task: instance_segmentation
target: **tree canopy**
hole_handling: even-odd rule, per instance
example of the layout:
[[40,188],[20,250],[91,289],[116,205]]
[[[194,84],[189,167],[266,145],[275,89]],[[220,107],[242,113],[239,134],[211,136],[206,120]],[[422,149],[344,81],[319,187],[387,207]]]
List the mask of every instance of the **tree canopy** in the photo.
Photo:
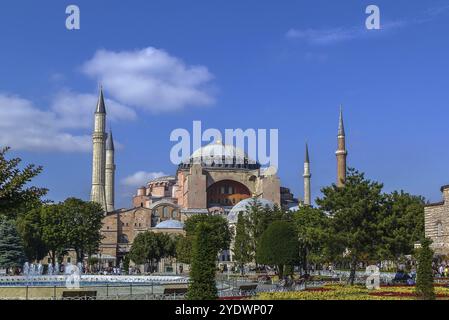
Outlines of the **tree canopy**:
[[423,300],[435,300],[435,295],[433,283],[433,275],[432,268],[433,252],[430,247],[431,243],[431,239],[426,238],[421,241],[421,248],[417,249],[418,266],[417,271],[416,292],[419,298]]
[[196,226],[195,234],[193,238],[192,249],[192,258],[190,276],[191,281],[188,288],[187,298],[190,300],[213,300],[217,298],[217,289],[215,279],[217,247],[216,246],[213,225],[203,222],[199,222]]
[[23,168],[19,168],[22,161],[19,157],[9,159],[5,158],[10,148],[6,147],[0,150],[0,215],[4,215],[14,219],[21,212],[26,211],[41,204],[43,195],[44,197],[48,190],[44,188],[40,188],[28,185],[32,179],[42,172],[43,168],[40,166],[36,166],[32,164],[27,165]]
[[230,233],[227,219],[222,216],[216,215],[194,215],[186,220],[184,230],[185,228],[187,239],[195,235],[197,225],[200,223],[205,223],[211,226],[212,233],[209,238],[209,239],[215,247],[217,252],[228,249],[231,241],[231,233]]
[[329,244],[329,248],[334,255],[335,258],[345,256],[349,259],[351,266],[351,274],[349,280],[353,285],[356,268],[359,263],[376,257],[378,247],[381,242],[379,235],[379,218],[383,209],[383,202],[384,198],[381,192],[383,185],[379,183],[371,181],[365,178],[364,174],[350,168],[348,171],[346,182],[344,187],[339,187],[334,184],[329,187],[322,188],[323,197],[316,200],[319,208],[328,214],[330,218],[329,223],[332,239]]
[[128,255],[133,262],[137,264],[148,264],[150,268],[150,272],[154,272],[158,263],[164,258],[176,256],[175,245],[175,239],[171,236],[165,233],[158,233],[147,231],[138,234],[134,240],[130,251]]
[[259,244],[257,248],[257,261],[262,264],[274,266],[278,266],[279,277],[282,278],[284,273],[284,266],[292,266],[296,264],[298,260],[298,252],[299,247],[296,230],[292,224],[286,221],[275,221],[269,225],[265,232],[261,236]]
[[325,262],[325,258],[327,257],[327,244],[329,240],[329,219],[322,210],[308,206],[298,208],[300,209],[294,213],[293,218],[294,223],[298,237],[300,252],[300,259],[302,262],[303,269],[305,273],[308,273],[308,267],[309,263],[320,263]]
[[86,254],[91,255],[97,251],[102,239],[101,230],[104,213],[100,205],[93,202],[87,202],[74,198],[69,198],[63,202],[58,204],[44,204],[39,207],[20,214],[17,220],[17,225],[25,244],[25,249],[29,260],[40,260],[48,253],[54,263],[70,249],[74,249],[77,256],[77,261],[81,261]]
[[247,217],[241,212],[238,215],[237,223],[235,229],[235,236],[233,252],[234,260],[240,265],[242,276],[244,273],[244,265],[252,261],[254,257],[253,252],[251,245],[251,238],[249,232],[249,221]]
[[17,230],[14,222],[4,217],[0,217],[0,268],[8,268],[21,267],[25,260],[25,255],[21,239]]

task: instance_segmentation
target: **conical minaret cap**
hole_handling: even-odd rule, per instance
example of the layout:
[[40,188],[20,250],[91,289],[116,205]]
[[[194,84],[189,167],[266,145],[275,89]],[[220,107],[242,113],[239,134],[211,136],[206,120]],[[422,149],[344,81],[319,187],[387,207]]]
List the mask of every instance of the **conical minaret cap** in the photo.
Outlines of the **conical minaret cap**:
[[111,129],[110,131],[107,135],[106,146],[106,150],[112,150],[113,152],[114,148],[114,145],[112,131]]
[[340,106],[339,124],[338,131],[338,136],[344,136],[345,134],[343,118],[343,115],[342,106]]
[[308,145],[306,142],[305,147],[305,163],[310,163],[309,156]]
[[104,99],[103,89],[101,86],[99,96],[96,109],[96,113],[106,113],[106,111]]

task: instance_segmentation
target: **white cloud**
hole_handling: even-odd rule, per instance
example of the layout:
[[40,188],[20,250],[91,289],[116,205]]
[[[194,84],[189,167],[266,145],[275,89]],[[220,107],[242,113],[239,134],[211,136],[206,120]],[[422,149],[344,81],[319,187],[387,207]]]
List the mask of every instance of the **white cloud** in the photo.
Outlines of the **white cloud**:
[[[17,150],[37,151],[42,152],[52,151],[73,152],[90,152],[92,144],[90,131],[93,125],[93,116],[97,100],[96,95],[75,93],[68,91],[64,91],[55,95],[48,108],[44,110],[36,106],[32,101],[13,95],[0,94],[0,146],[9,146]],[[108,120],[131,120],[136,117],[135,111],[112,100],[106,99],[106,107],[109,114]],[[70,131],[82,129],[87,133],[75,134]],[[121,146],[118,141],[116,146]],[[89,129],[88,134],[85,129]]]
[[373,36],[383,35],[387,32],[407,26],[409,23],[405,21],[399,20],[398,21],[394,21],[383,23],[380,30],[367,30],[364,26],[354,27],[345,27],[321,29],[291,29],[286,33],[286,37],[292,39],[299,39],[313,45],[330,45],[341,42]]
[[[98,97],[92,94],[79,93],[75,93],[68,90],[64,90],[55,95],[51,105],[51,110],[60,118],[59,125],[65,128],[92,128],[94,111],[97,103]],[[133,120],[136,118],[136,114],[134,110],[115,101],[107,98],[105,100],[107,116],[108,121],[129,120]]]
[[[150,47],[142,50],[118,52],[101,50],[96,52],[93,58],[84,64],[83,71],[88,75],[101,81],[105,89],[105,99],[108,121],[129,121],[138,118],[134,108],[138,107],[152,111],[169,111],[181,109],[190,106],[206,106],[214,103],[210,83],[213,78],[205,66],[190,66],[161,50]],[[0,93],[0,146],[8,145],[17,150],[38,151],[89,152],[91,148],[91,134],[94,112],[97,101],[97,94],[73,92],[69,89],[63,89],[53,95],[47,105],[38,105],[22,97]],[[56,82],[64,82],[64,75],[55,73],[50,79]],[[120,147],[121,143],[117,141],[115,146]]]
[[207,106],[215,103],[210,84],[214,76],[203,66],[189,66],[179,59],[170,55],[167,52],[151,47],[140,50],[116,52],[104,50],[97,51],[92,59],[86,62],[83,67],[84,73],[98,80],[113,98],[124,104],[157,112],[178,110],[190,106]]
[[302,39],[313,44],[319,44],[321,45],[330,44],[343,41],[352,39],[357,36],[357,29],[334,28],[336,29],[320,29],[322,30],[314,29],[304,29],[306,30],[291,29],[287,32],[286,36],[287,38]]
[[161,172],[153,172],[139,171],[127,177],[122,180],[122,184],[129,187],[138,187],[146,185],[150,180],[165,176],[167,176],[165,173]]
[[91,147],[91,139],[90,135],[76,135],[62,131],[58,123],[59,119],[55,113],[50,111],[43,111],[36,107],[31,101],[15,96],[0,94],[0,146],[10,146],[15,149],[19,150],[40,151],[61,151],[65,152],[78,151],[89,151]]
[[443,6],[428,8],[421,16],[408,19],[401,19],[384,22],[381,20],[381,30],[367,30],[364,25],[356,27],[345,27],[316,29],[289,29],[285,35],[289,39],[299,39],[314,45],[329,45],[341,42],[355,39],[364,38],[371,36],[384,35],[390,31],[406,27],[430,22],[449,11],[449,5],[441,5]]

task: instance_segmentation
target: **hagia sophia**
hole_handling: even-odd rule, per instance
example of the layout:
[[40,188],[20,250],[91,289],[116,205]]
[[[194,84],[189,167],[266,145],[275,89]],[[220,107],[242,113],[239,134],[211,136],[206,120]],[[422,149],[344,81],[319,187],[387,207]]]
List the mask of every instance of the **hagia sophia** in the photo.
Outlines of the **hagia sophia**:
[[[183,222],[191,216],[199,214],[213,214],[224,215],[231,224],[235,223],[238,212],[245,210],[252,197],[257,197],[264,207],[277,205],[285,210],[293,210],[299,206],[311,205],[311,178],[308,148],[306,144],[304,167],[304,193],[303,200],[295,199],[289,189],[282,186],[279,178],[276,173],[270,170],[263,170],[258,162],[249,158],[245,152],[231,145],[225,145],[218,141],[207,145],[193,152],[189,160],[179,164],[175,174],[171,176],[161,177],[147,182],[145,186],[139,187],[131,200],[132,208],[116,209],[114,204],[115,152],[112,132],[106,133],[106,108],[102,89],[100,92],[95,115],[93,138],[93,161],[91,201],[101,204],[106,212],[102,232],[104,238],[100,247],[99,257],[111,265],[118,265],[129,250],[137,233],[147,231],[183,234]],[[344,184],[346,173],[346,159],[345,134],[342,113],[340,110],[338,134],[337,167],[337,184]],[[173,261],[165,261],[161,264],[159,272],[174,272]],[[222,264],[232,263],[232,252],[226,251],[219,257]],[[214,159],[221,159],[229,161],[214,161]]]

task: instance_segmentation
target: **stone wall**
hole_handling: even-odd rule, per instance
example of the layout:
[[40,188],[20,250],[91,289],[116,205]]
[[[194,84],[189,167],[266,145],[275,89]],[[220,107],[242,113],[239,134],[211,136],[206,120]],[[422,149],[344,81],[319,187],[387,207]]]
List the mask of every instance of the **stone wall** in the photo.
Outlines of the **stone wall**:
[[433,242],[432,247],[436,254],[443,255],[449,255],[449,187],[446,186],[442,188],[443,196],[443,202],[431,204],[426,206],[424,210],[425,218],[425,236],[431,238]]

